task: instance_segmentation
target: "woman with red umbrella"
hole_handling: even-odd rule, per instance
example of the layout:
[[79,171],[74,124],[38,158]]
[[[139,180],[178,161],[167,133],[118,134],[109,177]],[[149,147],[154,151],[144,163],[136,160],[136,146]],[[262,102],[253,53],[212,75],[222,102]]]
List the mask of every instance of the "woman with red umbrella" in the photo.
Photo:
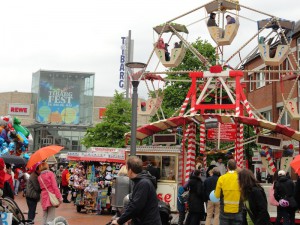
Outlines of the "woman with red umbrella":
[[45,225],[49,222],[54,220],[55,218],[55,208],[57,207],[52,206],[49,196],[48,191],[52,193],[56,196],[59,201],[60,205],[61,204],[63,199],[57,184],[55,174],[51,171],[49,170],[49,166],[46,162],[42,162],[39,166],[40,175],[38,179],[41,189],[41,203],[43,211],[43,224]]

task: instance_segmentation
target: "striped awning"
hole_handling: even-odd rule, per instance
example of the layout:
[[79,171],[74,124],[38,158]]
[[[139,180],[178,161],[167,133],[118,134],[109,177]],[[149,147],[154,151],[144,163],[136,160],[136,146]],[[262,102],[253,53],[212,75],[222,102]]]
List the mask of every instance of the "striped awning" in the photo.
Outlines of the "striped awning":
[[[300,141],[300,132],[283,125],[274,123],[269,121],[260,119],[252,118],[244,116],[225,115],[209,114],[205,114],[203,115],[198,114],[194,115],[182,116],[173,117],[155,122],[138,128],[137,129],[136,137],[139,141],[152,135],[166,130],[183,126],[196,122],[196,123],[203,122],[208,118],[216,118],[219,122],[224,123],[235,123],[237,122],[262,128],[282,134],[295,140]],[[131,136],[130,132],[125,134],[125,137],[128,138]]]

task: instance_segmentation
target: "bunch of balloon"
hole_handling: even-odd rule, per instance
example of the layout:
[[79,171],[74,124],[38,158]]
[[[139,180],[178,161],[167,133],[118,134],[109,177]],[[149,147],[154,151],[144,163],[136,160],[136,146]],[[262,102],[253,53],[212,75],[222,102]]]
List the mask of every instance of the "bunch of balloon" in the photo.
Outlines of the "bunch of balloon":
[[8,115],[9,116],[1,116],[0,119],[0,155],[10,154],[15,155],[20,155],[24,153],[28,150],[29,141],[33,139],[30,133],[27,128],[26,128],[21,125],[21,121],[17,118],[16,117],[12,118],[12,117]]

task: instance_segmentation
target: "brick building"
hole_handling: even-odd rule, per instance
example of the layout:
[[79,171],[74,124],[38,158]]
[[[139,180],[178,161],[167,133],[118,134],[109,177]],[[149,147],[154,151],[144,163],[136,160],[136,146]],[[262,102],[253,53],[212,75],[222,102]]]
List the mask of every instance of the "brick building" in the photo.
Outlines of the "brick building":
[[[290,45],[291,47],[291,51],[286,59],[278,66],[267,66],[258,52],[255,53],[247,59],[243,66],[246,71],[244,77],[246,84],[246,95],[248,100],[263,117],[268,120],[276,123],[282,112],[284,105],[284,100],[291,99],[296,101],[299,110],[300,84],[296,77],[299,76],[300,48],[300,20],[295,25],[294,31],[291,35],[292,40]],[[286,109],[278,123],[288,126],[296,130],[299,130],[299,120],[291,118]],[[279,43],[273,43],[274,49]],[[273,70],[278,70],[279,72],[271,71]],[[286,137],[282,138],[286,140]],[[289,71],[282,71],[287,70]]]

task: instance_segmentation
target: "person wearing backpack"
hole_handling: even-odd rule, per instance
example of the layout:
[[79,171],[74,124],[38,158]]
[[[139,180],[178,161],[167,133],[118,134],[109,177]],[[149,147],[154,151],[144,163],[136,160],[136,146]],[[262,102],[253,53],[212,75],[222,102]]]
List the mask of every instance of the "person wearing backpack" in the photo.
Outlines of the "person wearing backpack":
[[180,186],[178,190],[177,205],[177,209],[179,213],[178,225],[183,225],[183,223],[185,219],[186,211],[186,203],[183,197],[182,198],[182,194],[186,191],[185,190],[183,186]]

